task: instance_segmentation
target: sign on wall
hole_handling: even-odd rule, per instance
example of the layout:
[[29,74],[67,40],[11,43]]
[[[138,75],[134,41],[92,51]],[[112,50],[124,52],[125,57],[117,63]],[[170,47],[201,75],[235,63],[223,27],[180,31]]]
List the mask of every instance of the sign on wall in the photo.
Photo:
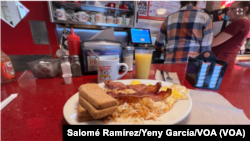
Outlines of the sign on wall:
[[[138,4],[138,18],[145,19],[155,20],[159,20],[164,21],[167,16],[180,10],[180,6],[181,8],[180,1],[139,1]],[[196,5],[199,9],[203,9],[207,7],[206,6],[207,1],[197,1],[197,5]],[[157,13],[157,9],[166,9],[166,10],[165,14],[161,14],[161,15]]]
[[146,1],[139,1],[138,4],[138,16],[147,16],[148,10],[148,2]]
[[[180,8],[180,2],[178,1],[150,1],[149,10],[149,16],[152,17],[162,17],[166,18],[168,15],[178,11]],[[163,8],[167,10],[165,14],[161,15],[160,16],[157,12],[157,9],[161,9],[159,8]]]

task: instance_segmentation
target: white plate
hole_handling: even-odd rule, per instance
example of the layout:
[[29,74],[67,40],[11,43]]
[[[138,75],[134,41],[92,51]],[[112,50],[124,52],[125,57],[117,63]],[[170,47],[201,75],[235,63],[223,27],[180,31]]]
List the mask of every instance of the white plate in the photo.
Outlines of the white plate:
[[[192,100],[189,94],[188,95],[189,99],[187,100],[180,100],[176,102],[171,110],[159,117],[159,120],[155,121],[153,120],[145,120],[144,124],[175,124],[181,121],[186,117],[187,117],[191,110],[192,106]],[[63,113],[64,117],[69,124],[74,125],[79,125],[98,124],[106,124],[102,121],[94,120],[95,121],[82,122],[78,122],[77,119],[77,110],[76,110],[78,106],[79,93],[76,93],[66,102],[63,109]],[[114,82],[121,82],[125,84],[129,84],[134,80],[138,80],[142,82],[143,84],[147,84],[151,83],[153,85],[160,81],[155,80],[137,79],[129,79],[125,80],[117,80]],[[170,87],[172,84],[172,83],[161,81],[162,85],[162,86],[166,86]],[[111,122],[108,124],[120,124],[118,125],[125,124],[134,124],[132,123],[117,123]],[[103,87],[106,85],[103,83],[97,84],[101,87]]]

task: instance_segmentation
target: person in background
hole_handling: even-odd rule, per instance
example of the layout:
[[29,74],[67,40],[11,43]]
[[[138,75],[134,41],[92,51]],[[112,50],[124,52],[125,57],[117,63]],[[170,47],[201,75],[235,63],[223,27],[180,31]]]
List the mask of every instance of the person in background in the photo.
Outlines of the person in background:
[[248,18],[250,14],[250,3],[249,1],[239,2],[241,1],[236,1],[231,4],[227,13],[227,14],[231,23],[219,34],[214,38],[212,45],[212,51],[216,56],[219,60],[228,61],[235,61],[237,56],[238,52],[245,41],[247,37],[250,30],[250,22]]
[[196,6],[197,2],[195,1],[180,1],[181,6],[180,10],[167,16],[167,17],[161,26],[160,30],[157,36],[155,44],[155,49],[158,51],[163,51],[162,47],[163,47],[164,43],[163,42],[165,38],[166,47],[164,49],[165,55],[165,59],[164,63],[178,63],[187,62],[189,56],[194,57],[205,51],[211,51],[211,48],[213,36],[212,25],[212,21],[208,14],[200,11]]

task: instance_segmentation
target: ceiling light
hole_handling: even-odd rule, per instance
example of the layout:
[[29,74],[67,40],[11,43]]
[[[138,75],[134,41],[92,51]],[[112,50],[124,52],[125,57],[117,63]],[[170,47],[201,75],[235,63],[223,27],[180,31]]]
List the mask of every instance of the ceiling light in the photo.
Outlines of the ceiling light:
[[158,8],[156,12],[158,13],[156,14],[163,15],[165,14],[167,10],[163,8],[160,8],[159,10]]

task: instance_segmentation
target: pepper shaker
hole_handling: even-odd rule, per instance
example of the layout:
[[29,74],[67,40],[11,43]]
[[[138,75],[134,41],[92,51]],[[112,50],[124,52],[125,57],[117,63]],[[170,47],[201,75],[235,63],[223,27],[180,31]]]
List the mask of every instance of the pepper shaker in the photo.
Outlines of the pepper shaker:
[[81,65],[79,60],[79,56],[77,55],[73,55],[71,56],[72,58],[71,69],[72,75],[73,77],[82,76]]

